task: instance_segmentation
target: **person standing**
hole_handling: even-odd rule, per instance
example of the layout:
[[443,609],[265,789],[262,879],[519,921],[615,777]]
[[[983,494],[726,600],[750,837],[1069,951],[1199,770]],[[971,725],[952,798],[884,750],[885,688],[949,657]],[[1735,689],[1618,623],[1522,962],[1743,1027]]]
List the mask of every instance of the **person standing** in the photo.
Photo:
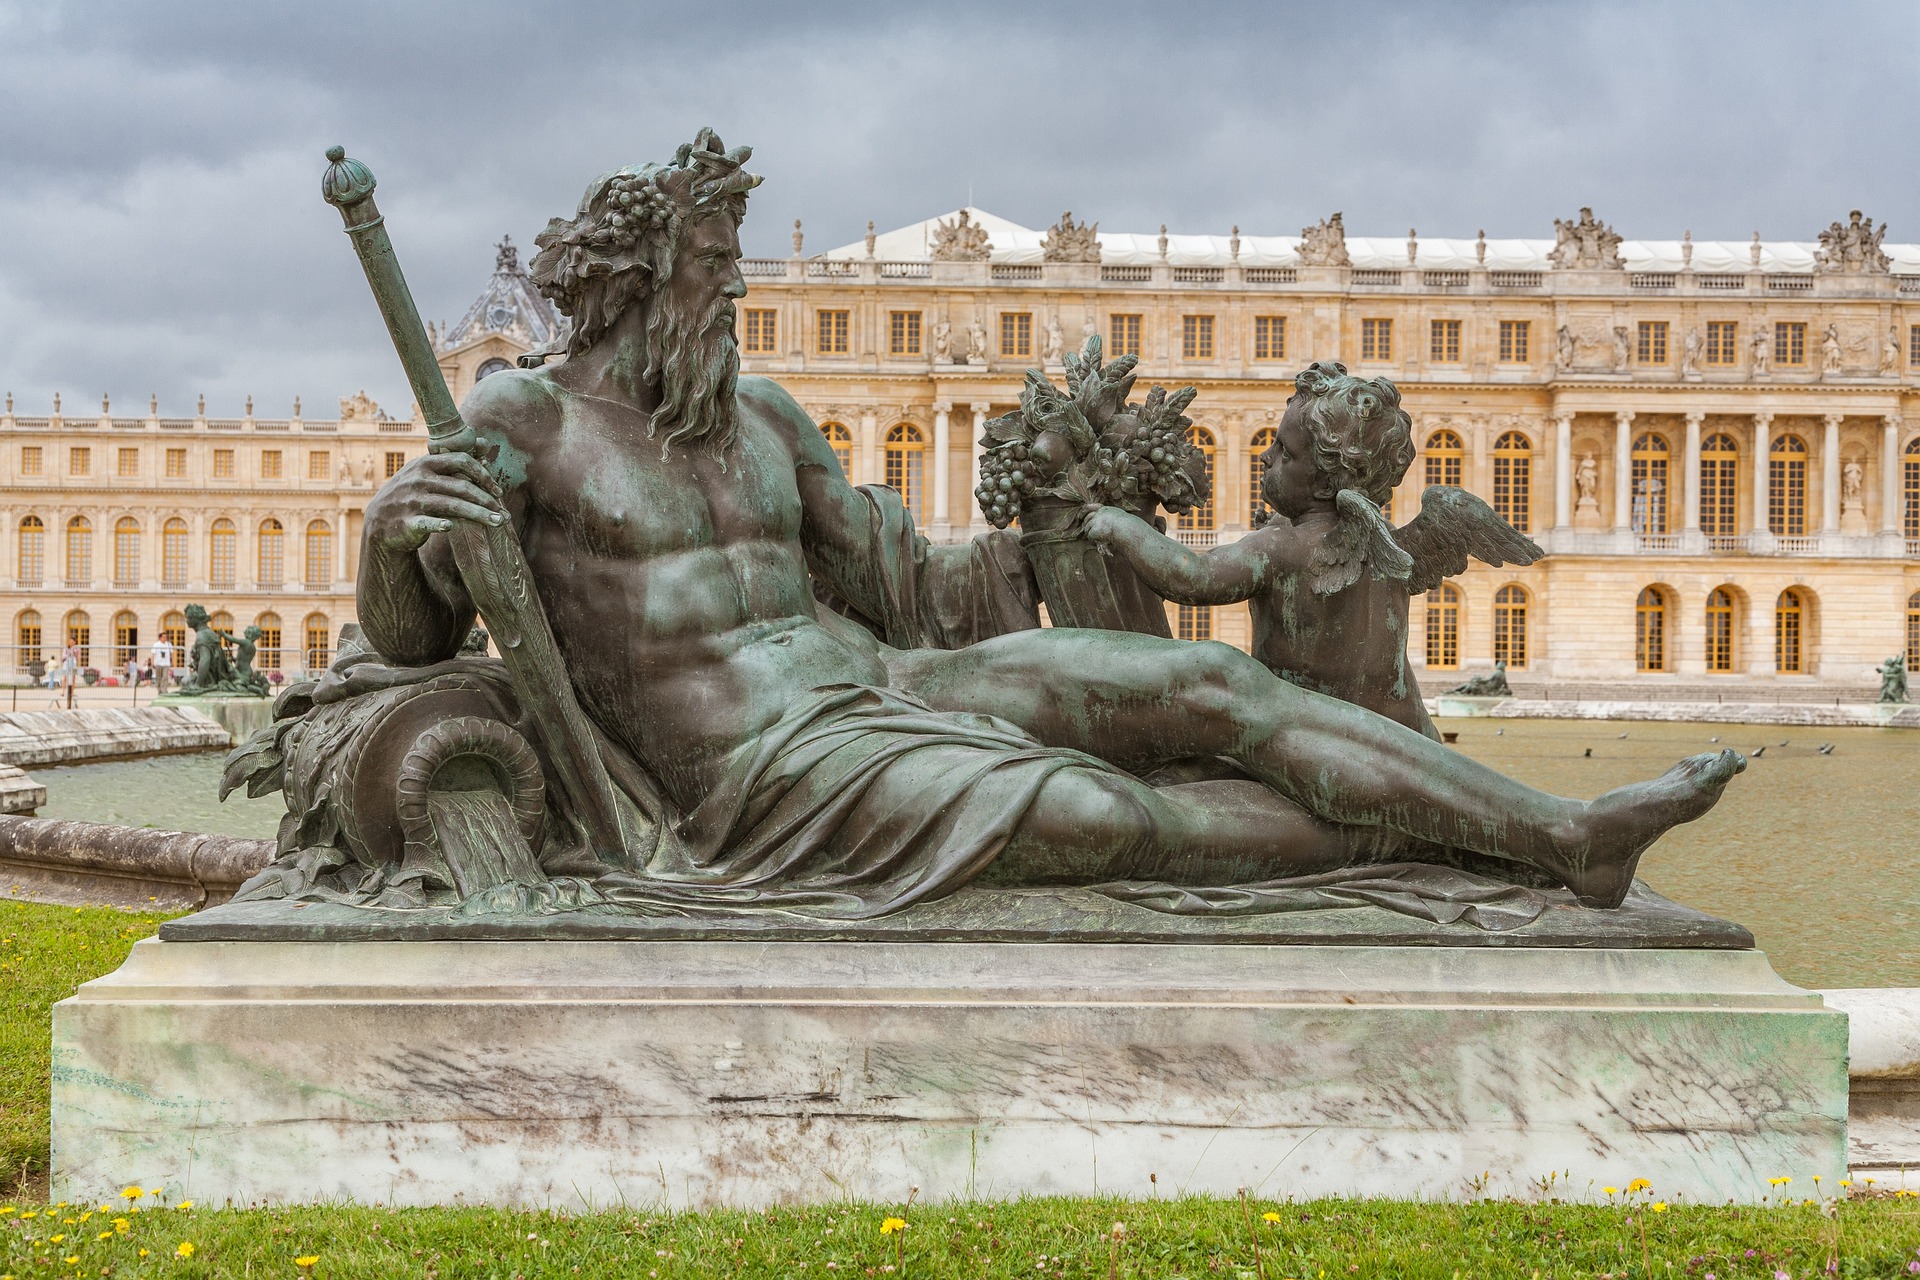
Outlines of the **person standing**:
[[155,640],[152,646],[150,660],[156,696],[165,694],[170,677],[174,659],[174,648],[171,642],[163,632]]

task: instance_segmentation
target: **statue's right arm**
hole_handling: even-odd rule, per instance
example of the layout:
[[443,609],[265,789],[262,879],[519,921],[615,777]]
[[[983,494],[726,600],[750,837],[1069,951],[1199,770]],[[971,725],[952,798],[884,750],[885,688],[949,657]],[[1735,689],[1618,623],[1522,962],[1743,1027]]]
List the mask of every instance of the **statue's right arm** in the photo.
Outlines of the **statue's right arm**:
[[1286,528],[1257,530],[1237,542],[1201,554],[1162,534],[1137,516],[1115,507],[1104,506],[1090,513],[1085,536],[1119,553],[1157,595],[1183,605],[1214,605],[1245,601],[1266,588],[1283,566],[1277,543],[1292,531]]

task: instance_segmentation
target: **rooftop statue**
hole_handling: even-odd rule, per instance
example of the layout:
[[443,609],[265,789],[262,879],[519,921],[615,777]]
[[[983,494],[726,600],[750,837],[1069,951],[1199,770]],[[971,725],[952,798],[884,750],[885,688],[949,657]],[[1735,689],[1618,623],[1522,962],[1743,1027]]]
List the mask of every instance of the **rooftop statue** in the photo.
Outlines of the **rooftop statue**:
[[988,234],[983,226],[972,221],[968,210],[962,208],[953,222],[937,222],[934,227],[931,254],[933,261],[988,261],[991,255],[991,246]]
[[1590,207],[1582,207],[1577,221],[1555,219],[1556,247],[1547,255],[1556,269],[1624,269],[1625,261],[1620,252],[1621,236],[1595,218]]
[[1302,228],[1298,249],[1299,263],[1305,266],[1351,266],[1351,259],[1346,247],[1342,212],[1336,212],[1315,225]]
[[1846,223],[1836,221],[1819,234],[1819,246],[1815,252],[1815,272],[1820,274],[1889,274],[1891,259],[1881,248],[1887,229],[1884,224],[1876,227],[1873,219],[1864,217],[1861,210],[1852,210]]
[[[1260,909],[1298,909],[1298,895],[1361,883],[1409,913],[1452,920],[1473,907],[1431,863],[1476,857],[1495,874],[1469,878],[1474,902],[1540,877],[1599,910],[1621,905],[1641,854],[1669,827],[1704,815],[1745,762],[1733,751],[1691,757],[1660,777],[1580,802],[1536,792],[1363,707],[1292,684],[1239,650],[1132,631],[1039,625],[1035,582],[1019,533],[996,529],[964,545],[930,547],[890,488],[850,486],[822,432],[778,384],[738,374],[739,227],[753,186],[747,152],[704,132],[670,161],[610,173],[539,237],[531,276],[573,325],[563,362],[488,377],[454,413],[371,202],[373,177],[336,150],[326,186],[358,244],[436,442],[368,500],[358,588],[362,629],[323,678],[282,694],[274,726],[234,754],[225,785],[288,792],[279,860],[238,895],[519,916],[580,910],[712,918],[756,913],[867,922],[974,888],[1073,884],[1174,911],[1245,912],[1246,896],[1207,899],[1207,890],[1253,884]],[[1386,577],[1404,602],[1407,552],[1328,478],[1373,466],[1343,428],[1379,417],[1355,379],[1330,398],[1296,393],[1273,461],[1275,493],[1302,522],[1282,543],[1302,555],[1309,593]],[[1156,496],[1180,501],[1183,466],[1161,466],[1186,393],[1125,407],[1132,367],[1100,366],[1093,343],[1062,390],[1030,379],[1020,428],[1040,486],[1074,493],[1089,522],[1140,468],[1103,455],[1096,422],[1134,416]],[[503,657],[462,656],[478,608]],[[1316,435],[1301,419],[1328,412]]]
[[1098,223],[1076,223],[1069,210],[1062,214],[1059,222],[1048,231],[1042,242],[1043,260],[1047,262],[1096,263],[1101,262],[1101,248],[1097,237]]

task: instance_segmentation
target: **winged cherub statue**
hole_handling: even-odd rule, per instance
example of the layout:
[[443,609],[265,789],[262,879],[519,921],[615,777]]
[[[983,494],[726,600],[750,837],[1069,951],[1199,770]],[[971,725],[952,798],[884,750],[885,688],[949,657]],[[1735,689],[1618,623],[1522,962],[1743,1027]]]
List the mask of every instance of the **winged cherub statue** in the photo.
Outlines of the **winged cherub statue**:
[[1406,661],[1410,601],[1466,568],[1469,556],[1493,565],[1534,563],[1545,553],[1478,498],[1456,487],[1432,486],[1424,492],[1420,514],[1402,528],[1390,528],[1380,509],[1414,458],[1409,418],[1391,381],[1351,376],[1342,364],[1315,363],[1300,373],[1272,447],[1263,455],[1262,497],[1278,516],[1237,542],[1202,554],[1188,549],[1130,514],[1106,506],[1088,517],[1087,535],[1120,553],[1154,591],[1180,604],[1205,605],[1250,601],[1256,658],[1291,683],[1354,703],[1437,739]]

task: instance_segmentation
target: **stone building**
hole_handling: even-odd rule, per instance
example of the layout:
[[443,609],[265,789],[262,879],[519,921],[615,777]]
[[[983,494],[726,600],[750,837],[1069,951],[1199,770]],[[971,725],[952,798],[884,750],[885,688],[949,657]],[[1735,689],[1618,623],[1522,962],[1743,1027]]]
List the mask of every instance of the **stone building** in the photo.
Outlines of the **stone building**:
[[[1299,366],[1336,358],[1365,376],[1388,375],[1402,387],[1421,454],[1393,501],[1396,520],[1412,518],[1426,483],[1461,484],[1485,498],[1553,554],[1531,569],[1473,568],[1415,608],[1412,648],[1430,687],[1507,660],[1516,681],[1561,692],[1719,693],[1814,698],[1873,687],[1873,666],[1895,651],[1920,657],[1920,245],[1882,244],[1885,229],[1856,213],[1806,242],[1626,241],[1584,209],[1547,240],[1348,238],[1339,214],[1297,236],[1130,234],[1063,220],[1045,233],[970,208],[808,257],[796,226],[792,258],[749,260],[739,328],[745,370],[777,377],[821,423],[855,481],[893,483],[936,541],[984,530],[972,493],[981,424],[1015,406],[1023,374],[1099,333],[1110,354],[1138,353],[1145,383],[1198,386],[1193,437],[1213,461],[1213,502],[1178,522],[1177,535],[1196,546],[1234,540],[1261,518],[1255,473]],[[1178,634],[1247,643],[1246,610],[1176,610]]]

